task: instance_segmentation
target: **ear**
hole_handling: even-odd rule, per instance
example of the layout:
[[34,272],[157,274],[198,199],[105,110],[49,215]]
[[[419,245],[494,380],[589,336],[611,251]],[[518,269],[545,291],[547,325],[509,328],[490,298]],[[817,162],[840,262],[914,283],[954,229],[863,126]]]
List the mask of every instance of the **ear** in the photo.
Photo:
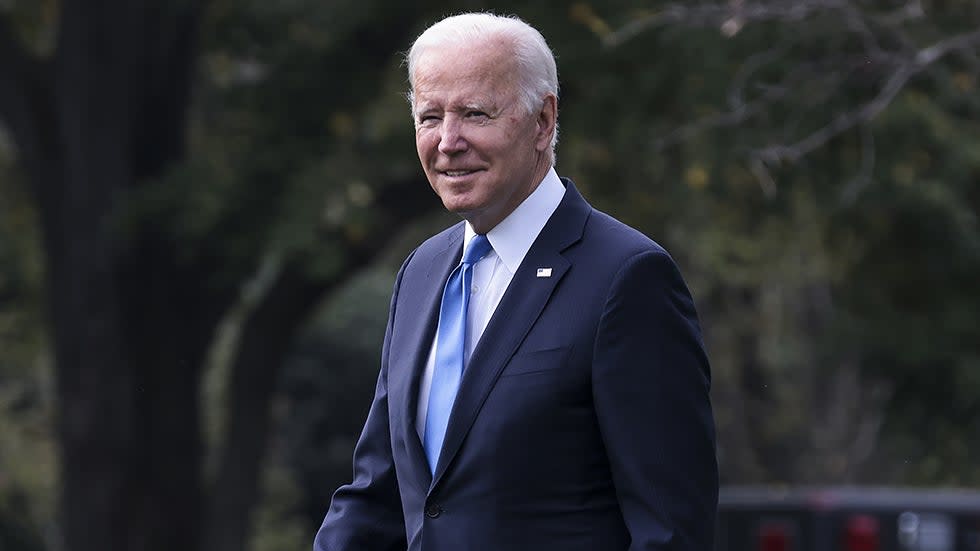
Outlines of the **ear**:
[[557,99],[554,94],[548,93],[545,97],[541,109],[536,117],[537,133],[535,144],[535,149],[542,152],[550,149],[552,138],[556,129],[557,113]]

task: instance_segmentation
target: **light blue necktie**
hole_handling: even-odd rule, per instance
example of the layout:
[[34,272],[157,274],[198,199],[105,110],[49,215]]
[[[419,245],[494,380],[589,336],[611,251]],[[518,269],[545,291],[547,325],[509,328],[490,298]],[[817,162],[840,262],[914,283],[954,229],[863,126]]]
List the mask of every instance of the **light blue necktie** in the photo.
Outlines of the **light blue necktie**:
[[466,317],[472,279],[472,266],[491,251],[492,247],[485,235],[476,234],[468,244],[460,265],[455,268],[448,278],[442,299],[436,343],[434,370],[428,399],[423,442],[430,469],[434,473],[443,443],[450,414],[459,386],[464,366],[464,353],[466,329]]

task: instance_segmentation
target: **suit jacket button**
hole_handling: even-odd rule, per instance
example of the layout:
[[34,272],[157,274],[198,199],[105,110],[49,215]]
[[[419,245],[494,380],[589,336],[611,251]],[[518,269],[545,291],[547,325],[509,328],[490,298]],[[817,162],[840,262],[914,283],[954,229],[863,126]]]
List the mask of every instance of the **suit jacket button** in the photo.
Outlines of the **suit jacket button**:
[[425,515],[430,518],[437,518],[441,515],[442,509],[439,505],[435,504],[431,504],[426,507],[425,511]]

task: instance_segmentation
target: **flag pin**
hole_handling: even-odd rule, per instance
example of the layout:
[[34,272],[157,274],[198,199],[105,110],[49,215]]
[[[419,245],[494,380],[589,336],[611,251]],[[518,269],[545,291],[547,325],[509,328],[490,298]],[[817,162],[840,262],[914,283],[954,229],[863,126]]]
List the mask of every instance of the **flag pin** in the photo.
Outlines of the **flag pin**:
[[552,268],[548,267],[550,268],[538,268],[536,274],[536,276],[540,278],[544,278],[551,277],[552,273]]

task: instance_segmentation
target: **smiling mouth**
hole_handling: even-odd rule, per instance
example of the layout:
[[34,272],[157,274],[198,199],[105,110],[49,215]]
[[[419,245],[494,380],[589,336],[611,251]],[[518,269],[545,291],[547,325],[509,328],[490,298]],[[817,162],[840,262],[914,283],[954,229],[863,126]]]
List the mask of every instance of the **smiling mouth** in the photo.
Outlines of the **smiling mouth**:
[[445,171],[442,171],[443,174],[450,177],[456,177],[465,176],[476,172],[476,170],[449,170]]

